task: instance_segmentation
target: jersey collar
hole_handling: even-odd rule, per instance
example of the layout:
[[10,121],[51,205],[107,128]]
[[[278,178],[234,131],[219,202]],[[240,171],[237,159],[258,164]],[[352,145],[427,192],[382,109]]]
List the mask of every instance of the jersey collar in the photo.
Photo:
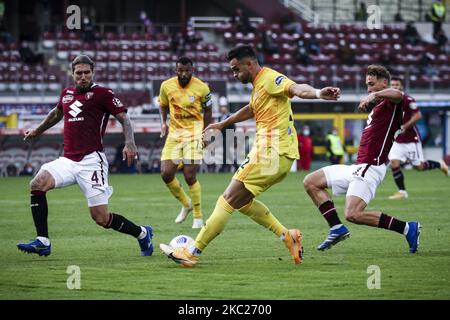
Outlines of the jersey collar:
[[267,67],[262,67],[261,69],[256,76],[252,83],[253,85],[254,87],[255,85],[263,73],[265,72],[266,68]]

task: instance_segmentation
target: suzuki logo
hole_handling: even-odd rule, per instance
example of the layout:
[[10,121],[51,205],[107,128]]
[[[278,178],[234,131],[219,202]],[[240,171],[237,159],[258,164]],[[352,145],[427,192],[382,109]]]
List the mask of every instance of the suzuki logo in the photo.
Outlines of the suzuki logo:
[[80,107],[84,104],[80,103],[82,102],[76,101],[74,103],[69,106],[69,108],[72,110],[68,112],[71,116],[75,117],[80,113],[83,111],[78,107]]

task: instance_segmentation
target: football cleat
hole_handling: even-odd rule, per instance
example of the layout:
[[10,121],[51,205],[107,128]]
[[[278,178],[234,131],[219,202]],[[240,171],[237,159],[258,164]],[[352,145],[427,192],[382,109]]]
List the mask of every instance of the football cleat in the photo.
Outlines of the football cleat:
[[152,239],[153,235],[151,226],[144,226],[144,227],[147,231],[147,232],[146,236],[143,239],[139,240],[138,238],[138,242],[140,247],[141,252],[141,256],[151,256],[153,252],[153,248]]
[[39,255],[40,256],[49,256],[51,252],[51,244],[47,246],[43,244],[40,240],[36,239],[28,243],[21,243],[17,244],[18,249],[24,252],[29,253],[35,253]]
[[389,196],[389,199],[396,199],[394,200],[400,199],[404,199],[408,198],[408,194],[407,192],[402,190],[403,191],[398,191],[391,196]]
[[440,170],[447,176],[449,176],[449,169],[446,163],[442,160],[440,162]]
[[292,229],[287,231],[284,235],[284,239],[283,240],[285,244],[285,246],[289,249],[290,253],[294,260],[295,265],[296,264],[300,264],[302,262],[303,254],[303,248],[301,245],[301,241],[302,235],[299,229]]
[[164,244],[160,244],[160,248],[163,253],[170,259],[171,259],[175,262],[184,266],[185,267],[194,267],[197,263],[199,258],[195,256],[190,253],[187,248],[184,247],[180,248],[174,248],[168,245]]
[[193,209],[192,202],[190,202],[188,207],[182,207],[179,214],[178,215],[175,220],[175,223],[181,223],[185,220],[187,216]]
[[200,229],[204,226],[203,221],[203,220],[201,217],[200,219],[194,218],[192,228],[195,229]]
[[413,222],[408,222],[409,228],[406,238],[408,242],[409,246],[409,252],[412,253],[418,252],[417,251],[419,245],[419,241],[420,231],[421,226],[419,222]]
[[342,226],[334,230],[329,229],[331,230],[328,236],[323,243],[320,244],[317,248],[317,250],[324,251],[325,249],[329,249],[334,245],[341,241],[342,241],[346,239],[350,236],[350,233],[348,229],[343,225]]

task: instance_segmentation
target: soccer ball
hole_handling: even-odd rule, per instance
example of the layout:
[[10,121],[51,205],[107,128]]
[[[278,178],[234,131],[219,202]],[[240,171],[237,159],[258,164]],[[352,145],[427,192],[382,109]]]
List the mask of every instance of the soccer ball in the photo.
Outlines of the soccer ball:
[[186,248],[190,245],[194,243],[194,239],[189,236],[185,235],[178,235],[170,241],[169,245],[173,248]]

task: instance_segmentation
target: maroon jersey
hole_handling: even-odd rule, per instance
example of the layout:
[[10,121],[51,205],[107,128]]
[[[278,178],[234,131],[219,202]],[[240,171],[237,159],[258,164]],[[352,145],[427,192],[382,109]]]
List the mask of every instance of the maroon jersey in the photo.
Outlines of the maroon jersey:
[[[395,140],[398,143],[412,143],[420,141],[420,136],[416,127],[414,126],[398,136]],[[406,99],[405,99],[405,106],[403,118],[404,123],[408,122],[415,113],[419,112],[419,109],[416,103],[415,99],[405,94]]]
[[388,155],[394,140],[395,135],[403,123],[403,113],[406,97],[405,95],[400,103],[396,104],[386,99],[384,99],[374,107],[368,116],[367,125],[364,129],[362,135],[359,149],[357,157],[356,164],[360,164],[364,163],[374,165],[380,165],[388,162]]
[[115,97],[112,90],[95,84],[93,84],[89,91],[81,93],[74,87],[64,89],[61,94],[57,107],[58,109],[62,109],[64,114],[64,157],[78,162],[86,155],[96,151],[103,151],[102,141],[106,128],[110,114],[116,115],[127,110],[122,104],[119,99]]

